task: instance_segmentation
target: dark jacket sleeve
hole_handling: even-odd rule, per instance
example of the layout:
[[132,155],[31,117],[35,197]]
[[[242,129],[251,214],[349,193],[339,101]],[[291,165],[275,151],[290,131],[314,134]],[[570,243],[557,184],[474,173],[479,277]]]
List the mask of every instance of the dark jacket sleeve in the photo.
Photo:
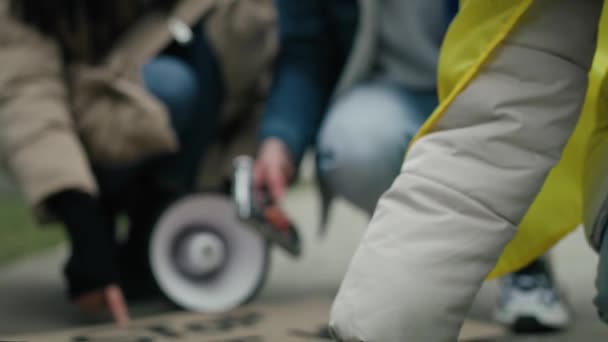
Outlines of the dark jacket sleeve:
[[280,50],[275,72],[274,83],[262,121],[260,135],[260,140],[275,137],[286,143],[294,160],[298,165],[307,147],[314,141],[337,77],[338,71],[335,61],[335,53],[332,48],[325,8],[327,0],[277,0],[280,26]]

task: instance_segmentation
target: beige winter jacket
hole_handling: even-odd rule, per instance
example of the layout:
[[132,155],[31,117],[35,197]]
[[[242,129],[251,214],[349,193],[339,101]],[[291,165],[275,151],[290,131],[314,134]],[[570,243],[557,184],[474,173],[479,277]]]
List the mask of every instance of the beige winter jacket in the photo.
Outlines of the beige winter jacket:
[[[40,213],[41,205],[49,195],[72,187],[95,195],[98,189],[90,168],[90,163],[121,164],[172,151],[179,148],[169,122],[167,110],[143,88],[139,75],[140,66],[173,41],[180,38],[180,25],[185,24],[191,26],[205,15],[206,19],[204,29],[220,61],[229,98],[222,119],[222,127],[236,127],[250,133],[234,135],[252,137],[252,112],[260,98],[276,48],[275,25],[275,12],[272,0],[181,0],[172,13],[151,13],[144,16],[126,33],[101,65],[63,64],[57,44],[23,23],[9,16],[6,0],[0,0],[0,159],[9,169],[22,190],[28,202]],[[213,165],[222,165],[223,160],[215,160]]]

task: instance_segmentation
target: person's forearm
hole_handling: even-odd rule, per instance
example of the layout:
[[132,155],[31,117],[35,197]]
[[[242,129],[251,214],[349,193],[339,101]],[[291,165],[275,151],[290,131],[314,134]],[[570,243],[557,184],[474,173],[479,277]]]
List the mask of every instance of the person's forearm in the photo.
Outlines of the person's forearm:
[[280,139],[287,145],[292,157],[296,163],[300,160],[306,148],[312,143],[326,109],[328,96],[327,91],[321,81],[308,76],[306,69],[298,66],[283,67],[281,78],[276,84],[263,117],[259,139],[264,140],[272,137]]

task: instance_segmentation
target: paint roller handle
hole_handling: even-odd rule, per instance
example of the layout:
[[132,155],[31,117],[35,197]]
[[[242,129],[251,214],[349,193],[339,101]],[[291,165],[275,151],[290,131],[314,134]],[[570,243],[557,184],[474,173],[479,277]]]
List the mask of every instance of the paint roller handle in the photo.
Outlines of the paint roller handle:
[[[273,195],[270,183],[260,182],[260,172],[266,172],[264,163],[255,162],[248,156],[236,157],[233,163],[234,167],[232,197],[235,204],[238,217],[242,220],[248,222],[254,230],[284,249],[293,256],[298,257],[301,252],[301,245],[298,231],[278,203],[279,201]],[[281,186],[287,186],[284,178]]]

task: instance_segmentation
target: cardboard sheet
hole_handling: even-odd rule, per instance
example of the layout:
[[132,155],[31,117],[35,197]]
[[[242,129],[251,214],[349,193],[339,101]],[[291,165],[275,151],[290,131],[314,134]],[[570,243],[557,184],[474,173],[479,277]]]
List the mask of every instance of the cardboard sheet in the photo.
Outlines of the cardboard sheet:
[[[133,322],[129,329],[122,330],[112,326],[101,326],[33,336],[19,336],[2,339],[8,341],[49,342],[199,342],[314,342],[332,341],[328,338],[326,326],[330,305],[330,300],[312,300],[272,305],[254,305],[220,315],[204,315],[188,313],[181,313],[156,316]],[[476,340],[496,337],[504,335],[504,330],[497,326],[474,322],[467,322],[461,336],[461,341]]]

